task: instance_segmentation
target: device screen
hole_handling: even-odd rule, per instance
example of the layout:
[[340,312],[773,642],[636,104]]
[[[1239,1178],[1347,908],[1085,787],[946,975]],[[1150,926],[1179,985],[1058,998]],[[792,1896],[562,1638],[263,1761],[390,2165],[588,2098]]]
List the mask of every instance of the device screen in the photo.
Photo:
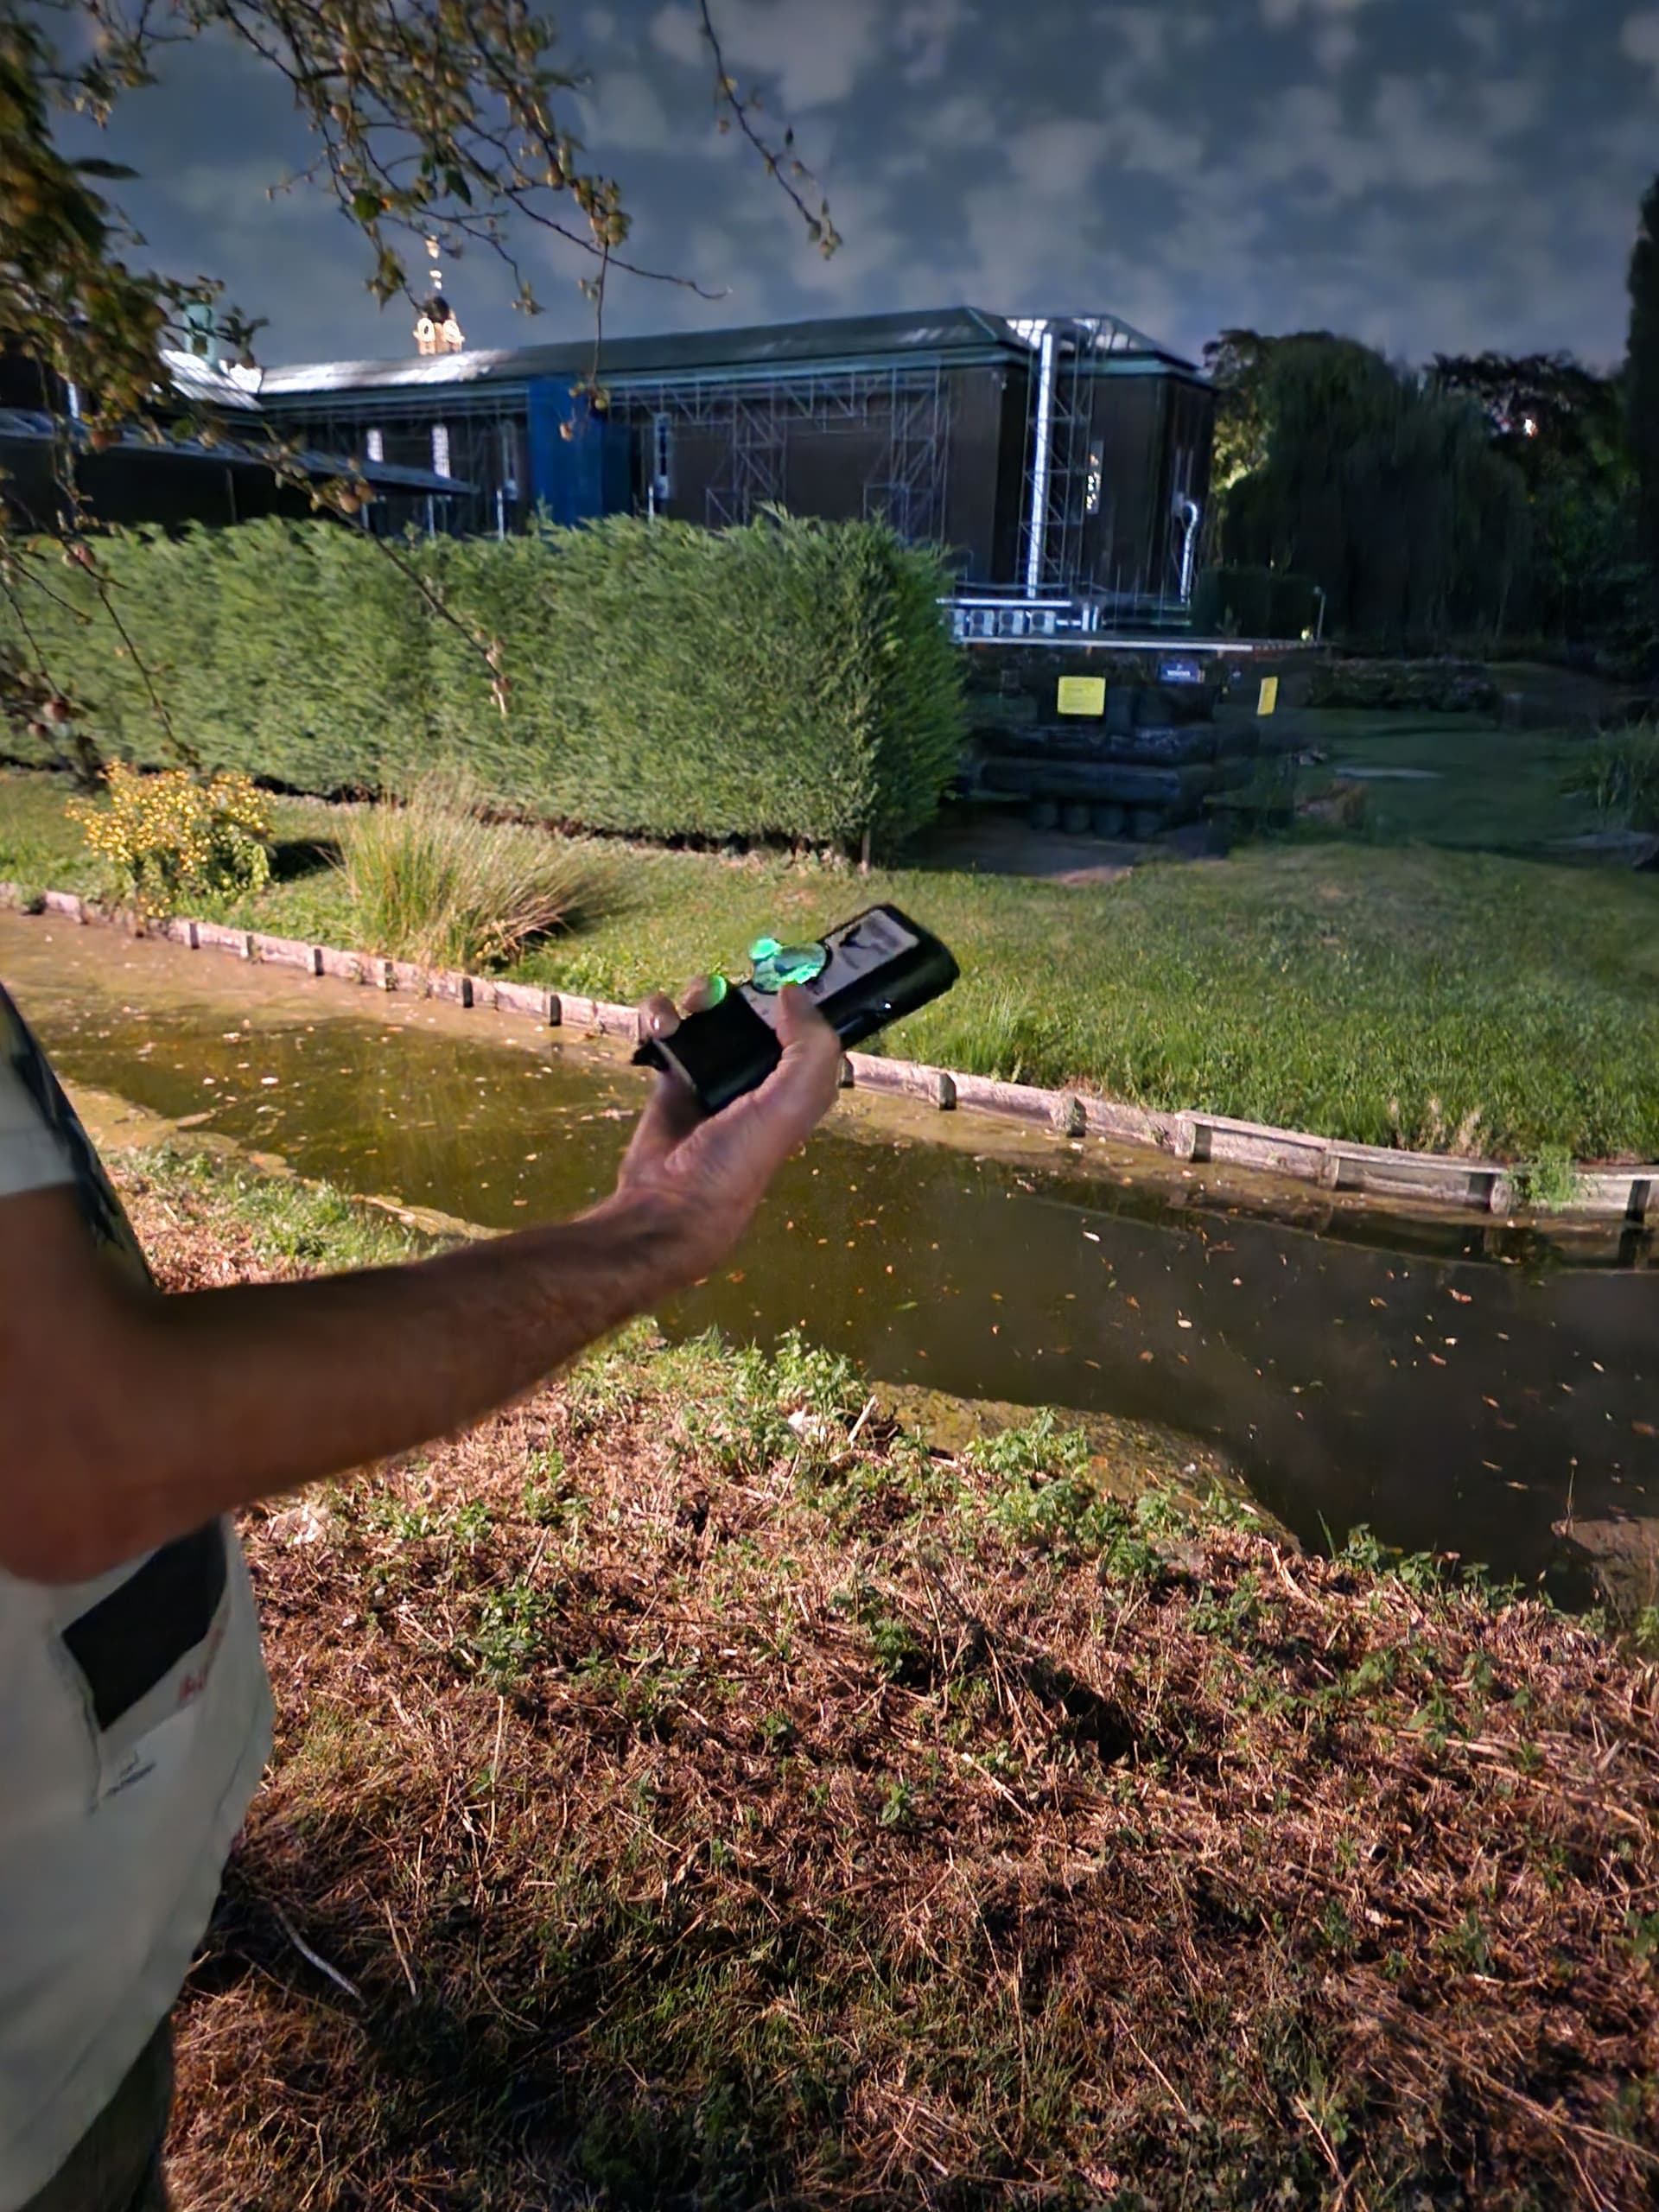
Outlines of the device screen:
[[876,907],[836,931],[819,944],[784,945],[772,939],[761,939],[750,950],[755,973],[740,988],[741,995],[768,1025],[776,1027],[777,995],[785,983],[797,982],[818,1003],[884,968],[920,941],[885,910]]

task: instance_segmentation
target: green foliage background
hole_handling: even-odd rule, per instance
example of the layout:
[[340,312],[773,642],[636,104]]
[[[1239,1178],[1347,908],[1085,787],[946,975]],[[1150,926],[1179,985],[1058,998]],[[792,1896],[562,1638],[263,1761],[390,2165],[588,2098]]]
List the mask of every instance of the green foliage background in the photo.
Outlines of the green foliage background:
[[[253,523],[230,531],[117,534],[105,561],[127,645],[73,566],[30,608],[30,626],[57,683],[80,702],[105,751],[146,765],[172,757],[151,689],[205,766],[237,768],[298,791],[328,794],[402,789],[427,766],[460,763],[486,798],[513,810],[597,830],[652,836],[753,836],[852,846],[866,833],[888,849],[931,819],[957,766],[963,729],[959,663],[935,602],[947,583],[940,563],[877,524],[823,524],[777,516],[724,533],[620,517],[571,531],[544,528],[505,541],[410,540],[398,553],[457,620],[447,623],[381,546],[335,524]],[[490,673],[469,632],[499,639],[511,692],[505,717],[492,699]]]
[[1629,435],[1638,491],[1638,527],[1641,554],[1647,565],[1650,587],[1659,585],[1659,177],[1655,178],[1643,199],[1628,274],[1630,309],[1626,392]]

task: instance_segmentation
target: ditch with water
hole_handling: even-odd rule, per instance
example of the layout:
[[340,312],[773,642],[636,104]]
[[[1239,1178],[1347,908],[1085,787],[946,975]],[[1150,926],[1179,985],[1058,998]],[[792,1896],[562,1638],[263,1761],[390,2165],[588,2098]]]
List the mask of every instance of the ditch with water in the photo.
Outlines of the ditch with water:
[[[730,1267],[659,1317],[674,1334],[710,1325],[766,1343],[791,1327],[859,1359],[874,1376],[965,1397],[1087,1410],[1176,1427],[1224,1456],[1265,1507],[1313,1543],[1360,1525],[1407,1549],[1450,1549],[1580,1604],[1593,1595],[1592,1558],[1611,1563],[1627,1597],[1650,1598],[1659,1540],[1659,1270],[1638,1243],[1625,1266],[1574,1266],[1543,1238],[1459,1220],[1402,1222],[1354,1209],[1331,1232],[1226,1200],[1187,1171],[1126,1172],[1126,1160],[963,1115],[939,1116],[854,1097],[785,1174]],[[68,1079],[282,1159],[296,1172],[503,1229],[577,1209],[607,1189],[645,1084],[621,1057],[517,1022],[42,919],[0,915],[0,974]]]

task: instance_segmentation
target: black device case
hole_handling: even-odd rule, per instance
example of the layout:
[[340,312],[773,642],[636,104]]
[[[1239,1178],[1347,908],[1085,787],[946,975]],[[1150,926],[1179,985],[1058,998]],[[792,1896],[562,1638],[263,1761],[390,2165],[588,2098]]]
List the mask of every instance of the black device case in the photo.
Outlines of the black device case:
[[[635,1063],[663,1069],[672,1065],[691,1085],[706,1111],[715,1114],[764,1081],[781,1056],[772,1026],[753,1008],[741,986],[729,991],[719,1004],[684,1018],[670,1040],[647,1042],[634,1054]],[[816,1003],[845,1046],[853,1046],[939,995],[954,983],[960,971],[954,957],[940,940],[893,906],[883,905],[852,917],[822,941],[832,948],[874,912],[887,916],[914,942],[880,967],[824,992]],[[824,973],[833,986],[831,969]]]

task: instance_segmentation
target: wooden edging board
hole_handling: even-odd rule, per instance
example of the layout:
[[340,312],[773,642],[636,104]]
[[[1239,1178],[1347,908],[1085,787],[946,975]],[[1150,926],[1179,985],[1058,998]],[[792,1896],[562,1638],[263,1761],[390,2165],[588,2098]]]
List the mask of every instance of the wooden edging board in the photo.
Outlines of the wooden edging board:
[[[1362,1145],[1192,1109],[1165,1112],[1080,1092],[1050,1090],[900,1060],[849,1052],[843,1063],[842,1086],[921,1100],[943,1111],[966,1108],[1080,1139],[1093,1135],[1154,1150],[1181,1161],[1258,1170],[1336,1192],[1510,1216],[1522,1199],[1514,1172],[1501,1163]],[[549,1026],[638,1041],[634,1007],[554,989],[418,966],[193,918],[176,918],[156,925],[152,933],[193,950],[207,949],[367,985],[521,1015]],[[1659,1217],[1659,1162],[1627,1167],[1579,1166],[1571,1205],[1554,1211],[1580,1217],[1614,1218],[1634,1227]],[[123,918],[75,894],[48,890],[37,903],[14,884],[0,882],[0,906],[60,914],[79,924],[114,925]]]

